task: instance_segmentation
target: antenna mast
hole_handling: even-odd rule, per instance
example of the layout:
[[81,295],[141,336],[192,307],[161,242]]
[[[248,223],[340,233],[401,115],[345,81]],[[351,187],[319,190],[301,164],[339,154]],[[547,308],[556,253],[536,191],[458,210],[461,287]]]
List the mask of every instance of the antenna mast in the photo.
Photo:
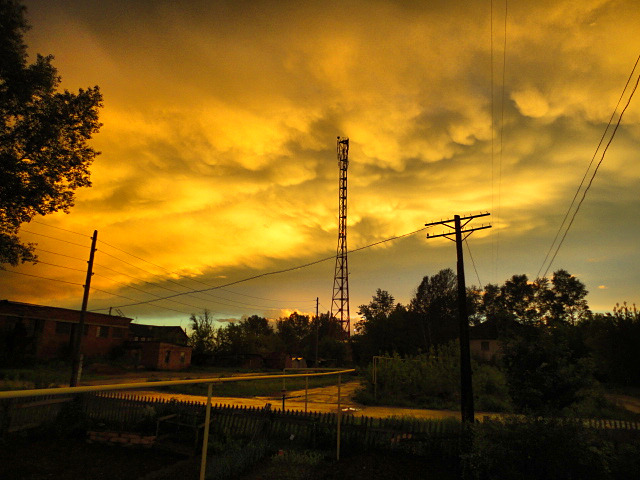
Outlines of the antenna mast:
[[342,329],[347,338],[350,336],[349,290],[348,283],[347,240],[346,232],[347,228],[347,175],[348,161],[349,139],[346,137],[337,137],[337,150],[338,164],[340,172],[339,185],[339,211],[338,242],[336,258],[331,315],[339,321]]

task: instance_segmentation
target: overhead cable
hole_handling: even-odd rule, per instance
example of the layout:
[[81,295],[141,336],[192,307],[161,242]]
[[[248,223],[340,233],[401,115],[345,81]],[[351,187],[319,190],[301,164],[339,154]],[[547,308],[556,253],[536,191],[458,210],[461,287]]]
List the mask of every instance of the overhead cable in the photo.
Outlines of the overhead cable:
[[[209,287],[205,289],[195,290],[166,296],[162,299],[174,298],[179,296],[210,291],[219,289],[256,279],[306,268],[327,261],[335,259],[335,254],[315,261],[292,267],[275,271],[259,274],[217,286]],[[423,227],[419,229],[405,234],[392,237],[361,247],[349,251],[346,253],[354,253],[378,245],[395,240],[413,235],[427,229],[427,227]],[[133,303],[115,307],[122,308],[150,303],[147,301],[141,301]]]
[[[606,153],[617,131],[623,116],[627,109],[636,91],[640,81],[640,75],[639,75],[623,109],[620,114],[613,130],[598,162],[581,197],[561,238],[544,272],[543,276],[545,278],[558,253],[568,233],[583,202],[604,159]],[[630,76],[626,84],[620,99],[608,124],[591,161],[587,170],[588,172],[600,147],[617,109],[631,79],[640,60],[640,54],[635,63]],[[543,267],[564,224],[583,184],[587,174],[585,171],[585,175],[579,186],[556,236],[541,268],[538,272],[538,276]]]

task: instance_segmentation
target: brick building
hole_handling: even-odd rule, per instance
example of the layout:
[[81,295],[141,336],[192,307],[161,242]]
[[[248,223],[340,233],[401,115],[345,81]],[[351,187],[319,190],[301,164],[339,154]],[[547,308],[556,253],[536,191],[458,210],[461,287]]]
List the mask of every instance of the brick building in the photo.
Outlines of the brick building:
[[181,370],[190,367],[192,348],[188,345],[188,337],[185,331],[179,326],[160,326],[136,324],[131,322],[129,340],[126,344],[126,348],[130,356],[134,359],[135,363],[150,369],[167,370]]
[[[5,300],[0,300],[0,346],[6,354],[23,354],[45,359],[64,357],[70,354],[70,337],[78,326],[81,312],[77,310],[35,305]],[[129,336],[130,318],[87,312],[85,318],[85,322],[82,343],[82,350],[85,357],[106,356],[116,347],[122,346]]]

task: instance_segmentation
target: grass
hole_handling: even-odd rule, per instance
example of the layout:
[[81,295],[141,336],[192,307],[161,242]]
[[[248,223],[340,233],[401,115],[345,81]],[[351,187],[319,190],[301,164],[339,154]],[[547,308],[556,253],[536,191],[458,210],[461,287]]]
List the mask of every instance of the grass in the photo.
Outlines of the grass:
[[34,389],[55,387],[61,384],[68,384],[71,374],[71,369],[68,363],[62,362],[51,362],[51,363],[21,368],[4,368],[0,369],[0,390],[7,390]]

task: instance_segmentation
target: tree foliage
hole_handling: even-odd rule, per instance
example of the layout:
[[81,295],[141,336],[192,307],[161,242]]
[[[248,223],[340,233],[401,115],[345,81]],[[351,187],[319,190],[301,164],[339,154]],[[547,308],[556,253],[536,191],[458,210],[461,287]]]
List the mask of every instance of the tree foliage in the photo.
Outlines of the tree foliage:
[[211,314],[206,309],[202,315],[191,314],[191,328],[190,343],[194,348],[194,357],[196,361],[211,362],[218,358],[228,364],[234,358],[240,359],[247,355],[259,355],[266,359],[273,354],[280,354],[303,357],[310,361],[315,359],[316,345],[319,359],[329,360],[341,366],[349,354],[339,322],[328,313],[322,314],[317,319],[294,312],[290,315],[272,321],[257,315],[246,317],[236,322],[230,322],[223,326],[215,328]]
[[97,86],[73,93],[66,90],[58,91],[61,79],[52,63],[53,57],[38,55],[32,64],[28,64],[27,47],[22,37],[29,27],[25,18],[25,7],[15,0],[0,0],[0,239],[0,264],[16,265],[21,262],[35,260],[34,245],[21,243],[18,237],[20,226],[37,215],[45,215],[58,211],[68,212],[74,203],[74,193],[77,188],[90,186],[89,167],[98,153],[87,144],[94,133],[99,131],[98,111],[102,104],[102,96]]
[[588,388],[593,385],[593,365],[585,350],[576,345],[574,336],[576,332],[572,326],[566,325],[557,326],[552,328],[538,325],[523,325],[514,336],[503,340],[503,362],[511,397],[518,410],[542,414],[556,414],[582,399]]
[[627,386],[640,386],[640,359],[638,353],[638,347],[640,343],[640,314],[635,305],[630,306],[624,303],[621,305],[617,304],[611,313],[597,314],[587,321],[578,324],[583,333],[586,345],[592,353],[596,367],[596,374],[600,380]]
[[190,327],[189,344],[193,349],[193,357],[196,363],[205,356],[211,355],[217,344],[216,331],[214,327],[213,318],[210,313],[206,308],[201,315],[192,314],[190,317]]
[[423,342],[422,348],[427,349],[433,346],[445,343],[459,336],[459,329],[457,320],[457,276],[451,269],[444,269],[432,276],[425,276],[417,288],[414,298],[410,302],[409,309],[420,328],[420,332]]

